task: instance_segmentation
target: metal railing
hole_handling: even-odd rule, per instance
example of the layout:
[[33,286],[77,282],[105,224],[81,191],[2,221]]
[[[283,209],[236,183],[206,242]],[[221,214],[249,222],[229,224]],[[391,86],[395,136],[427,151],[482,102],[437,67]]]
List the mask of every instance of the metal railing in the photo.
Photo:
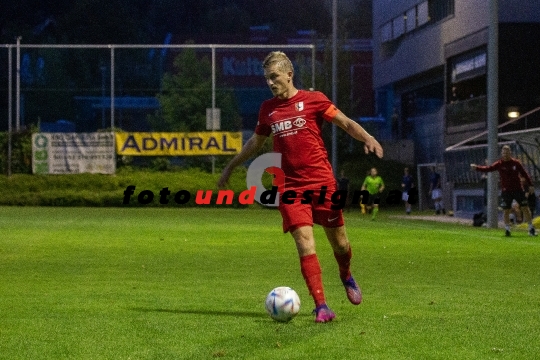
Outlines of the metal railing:
[[[16,102],[15,111],[16,109],[15,124],[16,131],[20,129],[20,115],[21,104],[20,99],[21,49],[25,48],[44,49],[108,49],[110,52],[110,110],[111,128],[115,127],[115,107],[114,103],[115,89],[115,53],[116,49],[208,49],[211,51],[212,73],[212,100],[211,107],[213,110],[216,106],[216,49],[311,49],[311,58],[315,59],[316,46],[312,44],[304,44],[292,45],[288,44],[276,45],[250,45],[234,44],[230,45],[204,44],[117,44],[104,45],[92,44],[21,44],[21,37],[17,37],[17,44],[4,44],[0,46],[8,48],[8,97],[9,109],[8,118],[11,125],[13,119],[12,110],[12,101],[13,97],[12,90],[12,81],[13,77],[12,70],[12,49],[16,48],[16,91],[15,96]],[[315,67],[316,63],[313,59],[311,62],[311,76],[312,88],[315,88]]]
[[[101,95],[103,101],[110,101],[110,105],[101,104],[102,119],[105,119],[105,109],[110,107],[110,128],[115,129],[117,112],[115,108],[121,89],[117,89],[117,52],[121,49],[141,49],[148,52],[152,49],[185,49],[203,50],[211,52],[211,74],[212,88],[211,103],[207,106],[215,110],[216,106],[216,50],[220,49],[224,51],[238,49],[267,50],[284,50],[289,49],[306,50],[311,52],[311,87],[315,89],[316,57],[317,44],[284,44],[254,45],[232,44],[228,45],[220,44],[111,44],[107,45],[97,44],[22,44],[19,36],[15,44],[0,44],[0,48],[7,48],[7,75],[8,136],[7,173],[11,176],[12,150],[12,133],[21,131],[21,120],[24,102],[21,96],[21,49],[28,49],[66,49],[92,49],[108,51],[108,62],[101,65],[101,75],[98,80],[103,82],[101,89],[97,92],[90,89],[60,89],[60,91],[72,93],[85,92],[97,96]],[[110,95],[105,97],[105,68],[110,69],[108,91]],[[101,55],[106,59],[106,53]],[[42,104],[44,108],[48,104]],[[58,71],[65,71],[64,68]],[[13,55],[15,51],[15,60]],[[74,94],[71,99],[75,98]],[[39,94],[34,97],[39,97]]]

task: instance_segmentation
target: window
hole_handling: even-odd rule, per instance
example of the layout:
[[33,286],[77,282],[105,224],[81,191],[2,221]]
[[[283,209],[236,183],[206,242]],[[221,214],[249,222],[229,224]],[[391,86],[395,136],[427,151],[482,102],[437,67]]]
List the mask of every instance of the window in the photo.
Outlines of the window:
[[406,16],[405,31],[408,32],[414,30],[416,27],[416,7],[413,7],[406,12]]
[[417,5],[417,26],[421,26],[425,24],[429,21],[428,2],[429,1],[425,1]]
[[434,84],[428,85],[402,95],[402,115],[406,118],[414,117],[436,112],[440,110],[444,103],[444,82],[439,82]]
[[429,16],[431,22],[436,22],[441,20],[449,16],[454,14],[454,0],[429,0]]
[[428,23],[436,22],[454,14],[455,0],[427,0],[419,3],[393,19],[384,24],[381,28],[381,42],[389,42]]

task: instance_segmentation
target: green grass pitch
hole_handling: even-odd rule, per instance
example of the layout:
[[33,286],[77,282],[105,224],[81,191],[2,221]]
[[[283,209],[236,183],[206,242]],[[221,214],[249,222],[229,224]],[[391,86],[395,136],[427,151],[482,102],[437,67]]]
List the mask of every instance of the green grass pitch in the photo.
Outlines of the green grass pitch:
[[[320,227],[316,227],[317,246],[329,306],[337,313],[336,321],[326,324],[315,324],[311,313],[313,304],[300,273],[299,263],[291,236],[281,232],[281,218],[276,210],[215,208],[108,208],[0,207],[0,359],[367,359],[534,359],[540,352],[540,239],[528,237],[525,231],[515,231],[512,238],[504,238],[502,229],[488,229],[462,225],[392,219],[383,209],[376,222],[353,211],[345,213],[348,232],[353,248],[352,270],[363,289],[364,301],[359,307],[349,304],[338,276],[337,266]],[[293,321],[283,324],[270,319],[264,311],[264,299],[271,288],[284,285],[294,288],[302,300],[301,312]]]

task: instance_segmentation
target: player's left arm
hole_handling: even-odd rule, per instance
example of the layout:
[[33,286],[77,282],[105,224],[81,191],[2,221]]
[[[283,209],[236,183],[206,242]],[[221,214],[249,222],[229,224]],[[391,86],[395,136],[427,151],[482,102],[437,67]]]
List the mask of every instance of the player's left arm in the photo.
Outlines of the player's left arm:
[[528,192],[527,189],[524,189],[526,193],[534,193],[534,187],[533,182],[530,176],[521,163],[522,162],[517,162],[518,164],[518,170],[521,176],[526,179],[528,186]]
[[340,111],[338,110],[332,118],[331,122],[336,125],[343,129],[348,134],[355,139],[359,141],[364,142],[364,147],[366,154],[372,152],[376,154],[379,158],[383,158],[383,149],[379,142],[372,136],[360,125],[345,115]]
[[382,193],[384,191],[385,187],[384,181],[383,180],[381,176],[380,183],[379,192]]
[[367,178],[366,178],[363,183],[361,187],[361,191],[367,190],[366,189],[366,184]]

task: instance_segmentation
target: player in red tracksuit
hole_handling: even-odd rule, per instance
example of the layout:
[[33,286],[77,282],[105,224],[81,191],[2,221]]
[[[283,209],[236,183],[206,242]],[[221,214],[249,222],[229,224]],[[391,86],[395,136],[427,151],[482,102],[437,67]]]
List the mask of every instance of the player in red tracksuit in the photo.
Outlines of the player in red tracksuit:
[[[223,187],[227,182],[234,168],[252,157],[263,145],[266,139],[272,135],[274,151],[282,154],[281,168],[285,176],[284,191],[294,191],[298,197],[291,203],[279,202],[279,209],[283,219],[283,231],[292,233],[300,259],[301,272],[315,303],[315,322],[329,322],[336,316],[327,306],[322,282],[321,269],[315,249],[315,241],[313,233],[313,224],[322,225],[338,263],[340,276],[350,302],[358,305],[362,300],[361,290],[350,273],[351,247],[346,233],[341,209],[332,209],[330,197],[338,188],[322,137],[322,126],[324,122],[332,123],[340,127],[356,140],[364,142],[365,153],[373,152],[379,157],[383,157],[383,150],[380,144],[357,123],[340,112],[332,102],[321,92],[298,90],[293,83],[294,72],[292,63],[284,53],[276,51],[269,54],[263,62],[264,75],[274,97],[262,103],[255,132],[245,145],[240,153],[234,157],[224,170],[217,186]],[[310,195],[308,199],[302,196],[307,191]]]
[[[511,236],[510,227],[510,214],[512,206],[512,201],[516,200],[523,210],[524,220],[528,223],[530,236],[538,236],[532,222],[532,217],[530,209],[528,205],[526,193],[534,193],[534,189],[532,181],[529,175],[523,167],[520,161],[512,157],[512,153],[511,148],[507,145],[503,145],[501,152],[501,158],[491,165],[482,166],[475,164],[469,165],[474,169],[478,171],[485,172],[498,171],[500,176],[502,205],[504,212],[505,236]],[[524,190],[521,179],[524,179],[524,185],[528,188]]]

